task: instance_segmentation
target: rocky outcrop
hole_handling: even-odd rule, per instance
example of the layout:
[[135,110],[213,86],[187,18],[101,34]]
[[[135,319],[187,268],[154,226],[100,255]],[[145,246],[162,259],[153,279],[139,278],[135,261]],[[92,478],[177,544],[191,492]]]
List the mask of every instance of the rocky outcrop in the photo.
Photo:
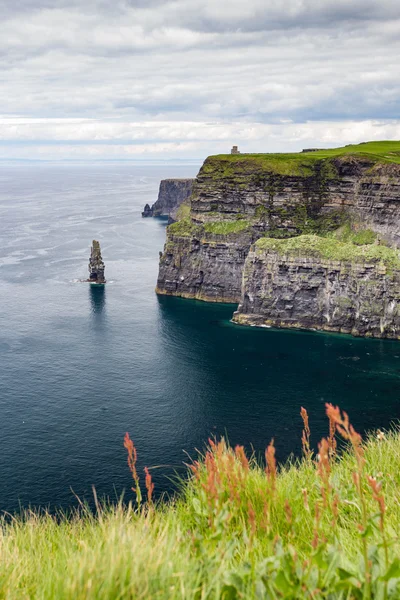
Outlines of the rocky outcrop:
[[89,269],[89,277],[88,281],[92,283],[102,284],[106,282],[105,277],[105,265],[102,259],[101,251],[99,242],[93,239],[91,250],[88,269]]
[[301,154],[295,155],[226,155],[207,158],[194,183],[188,216],[168,228],[166,245],[161,256],[157,288],[157,293],[224,302],[239,302],[243,267],[252,243],[264,236],[280,237],[295,236],[307,233],[325,233],[338,227],[350,217],[379,233],[383,240],[400,247],[400,165],[381,162],[368,156],[344,156],[319,160],[312,152],[310,156]]
[[149,217],[153,216],[153,211],[149,204],[147,202],[142,213],[142,217]]
[[176,213],[181,204],[191,196],[194,179],[167,179],[160,182],[159,192],[157,201],[150,207],[147,203],[141,215],[144,217],[155,216],[153,217],[164,216],[168,216],[171,223],[176,220]]
[[286,242],[270,240],[261,240],[253,246],[247,257],[244,269],[241,299],[238,309],[233,318],[236,323],[250,325],[313,329],[346,333],[359,336],[400,339],[400,263],[397,251],[377,246],[351,248],[350,244],[342,244],[319,239],[314,236],[301,236],[291,245]]

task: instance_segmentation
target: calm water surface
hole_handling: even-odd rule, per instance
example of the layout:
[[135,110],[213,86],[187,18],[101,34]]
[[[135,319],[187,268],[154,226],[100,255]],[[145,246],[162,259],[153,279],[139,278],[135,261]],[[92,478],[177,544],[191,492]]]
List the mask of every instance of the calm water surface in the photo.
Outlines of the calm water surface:
[[[159,254],[165,240],[165,220],[141,219],[142,206],[155,200],[160,178],[195,176],[199,165],[140,166],[121,164],[77,166],[0,166],[0,510],[15,511],[21,506],[67,507],[76,504],[74,494],[90,499],[92,484],[100,494],[114,498],[130,485],[123,442],[124,431],[129,431],[138,448],[141,466],[160,467],[153,470],[157,491],[172,490],[174,473],[184,471],[183,462],[212,435],[227,434],[232,443],[242,443],[260,453],[274,435],[279,459],[299,450],[301,430],[300,405],[308,408],[314,442],[326,433],[324,402],[338,403],[350,413],[354,425],[361,430],[386,426],[400,416],[400,343],[354,339],[336,335],[241,328],[228,322],[234,307],[159,297],[154,294]],[[103,291],[77,281],[86,277],[91,238],[100,239],[109,282]]]

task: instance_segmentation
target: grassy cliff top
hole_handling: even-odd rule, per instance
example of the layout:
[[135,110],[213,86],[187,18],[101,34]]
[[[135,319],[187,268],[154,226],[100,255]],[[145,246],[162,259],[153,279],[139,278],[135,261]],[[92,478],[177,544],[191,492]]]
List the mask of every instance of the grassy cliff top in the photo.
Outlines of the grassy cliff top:
[[[280,175],[305,176],[312,175],[316,163],[323,161],[328,165],[332,164],[332,159],[351,157],[367,160],[373,165],[378,163],[389,164],[400,164],[400,141],[380,141],[363,143],[356,145],[349,145],[341,148],[327,149],[311,152],[289,153],[242,154],[236,155],[227,154],[211,156],[207,158],[201,170],[204,175],[213,175],[217,177],[228,177],[232,176],[239,177],[250,172],[272,172]],[[325,177],[335,177],[335,170],[333,167],[325,172]]]
[[347,145],[340,148],[326,149],[310,152],[300,153],[304,156],[313,156],[316,158],[322,158],[337,157],[345,155],[353,155],[366,157],[378,162],[386,162],[400,164],[400,141],[376,141],[372,142],[367,142],[354,145]]
[[303,235],[287,239],[261,238],[255,244],[257,251],[271,250],[285,256],[294,256],[317,257],[328,260],[358,263],[382,263],[387,267],[393,269],[400,269],[400,264],[399,251],[382,245],[370,244],[360,245],[347,241],[343,241],[330,237],[323,237],[311,235]]

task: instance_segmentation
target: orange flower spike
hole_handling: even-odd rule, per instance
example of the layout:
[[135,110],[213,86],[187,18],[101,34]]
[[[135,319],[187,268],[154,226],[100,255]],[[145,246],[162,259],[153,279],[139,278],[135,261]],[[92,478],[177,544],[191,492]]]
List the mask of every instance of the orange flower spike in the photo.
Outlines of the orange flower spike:
[[133,442],[130,437],[128,432],[124,437],[124,446],[128,453],[128,465],[136,485],[137,485],[139,480],[136,469],[137,456],[137,452]]
[[360,434],[354,430],[354,428],[351,424],[349,428],[350,435],[350,439],[353,445],[356,446],[361,446],[362,440],[362,438]]
[[265,452],[266,464],[266,474],[268,479],[271,483],[272,489],[273,491],[275,488],[275,483],[277,471],[275,453],[274,440],[272,439],[270,443]]
[[144,468],[145,476],[145,483],[147,491],[148,501],[150,505],[152,502],[152,497],[154,490],[154,485],[152,481],[152,478],[147,467]]
[[331,403],[326,403],[326,413],[329,419],[335,423],[338,430],[346,439],[349,439],[349,418],[347,413],[343,411],[343,417],[340,410],[338,406],[334,407]]
[[218,443],[216,448],[217,454],[218,459],[222,459],[223,456],[226,450],[226,446],[224,438],[222,438]]
[[235,454],[237,458],[241,464],[243,468],[246,473],[249,471],[249,462],[248,460],[243,446],[236,445],[235,450]]
[[310,438],[311,434],[309,426],[309,420],[307,410],[303,407],[301,407],[300,415],[303,421],[304,427],[302,434],[302,446],[304,455],[308,458],[312,457],[311,456],[310,443]]
[[320,475],[321,479],[325,480],[329,476],[331,468],[330,469],[329,454],[329,443],[327,439],[323,438],[319,444],[318,465],[318,474]]
[[194,461],[193,464],[189,464],[188,466],[189,468],[192,472],[196,479],[199,479],[200,475],[200,465],[198,461]]
[[132,463],[134,464],[135,463],[134,456],[134,449],[135,451],[134,445],[130,437],[128,432],[127,431],[124,437],[124,446],[126,449],[128,453],[128,461],[129,467]]
[[339,407],[335,407],[330,403],[326,403],[325,405],[326,409],[326,413],[329,419],[333,421],[335,424],[343,425]]
[[205,463],[207,478],[205,485],[203,483],[203,488],[205,489],[209,503],[210,503],[217,498],[217,494],[216,479],[217,469],[214,455],[210,452],[206,452]]
[[307,410],[303,407],[301,407],[300,415],[301,415],[303,421],[304,427],[305,432],[308,437],[310,436],[310,432],[308,415]]
[[328,436],[329,452],[331,457],[334,457],[336,454],[337,443],[335,437],[336,427],[336,423],[334,419],[332,417],[327,411],[329,422],[329,438]]

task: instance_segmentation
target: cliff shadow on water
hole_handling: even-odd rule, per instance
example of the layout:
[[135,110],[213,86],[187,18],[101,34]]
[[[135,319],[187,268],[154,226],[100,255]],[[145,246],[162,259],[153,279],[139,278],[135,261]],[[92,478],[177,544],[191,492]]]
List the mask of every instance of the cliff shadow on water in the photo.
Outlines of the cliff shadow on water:
[[180,410],[192,410],[196,441],[203,447],[204,441],[209,434],[228,435],[232,444],[243,443],[261,453],[271,438],[275,438],[278,459],[283,460],[291,453],[299,454],[302,423],[299,416],[300,407],[305,405],[310,415],[314,446],[327,433],[323,411],[325,402],[338,403],[351,414],[355,425],[363,431],[387,425],[400,416],[397,399],[400,393],[400,349],[397,342],[365,339],[330,333],[240,327],[230,322],[234,305],[213,304],[161,295],[158,299],[160,317],[159,322],[163,355],[166,356],[166,368],[174,371],[174,392],[177,398],[187,398],[187,406]]

